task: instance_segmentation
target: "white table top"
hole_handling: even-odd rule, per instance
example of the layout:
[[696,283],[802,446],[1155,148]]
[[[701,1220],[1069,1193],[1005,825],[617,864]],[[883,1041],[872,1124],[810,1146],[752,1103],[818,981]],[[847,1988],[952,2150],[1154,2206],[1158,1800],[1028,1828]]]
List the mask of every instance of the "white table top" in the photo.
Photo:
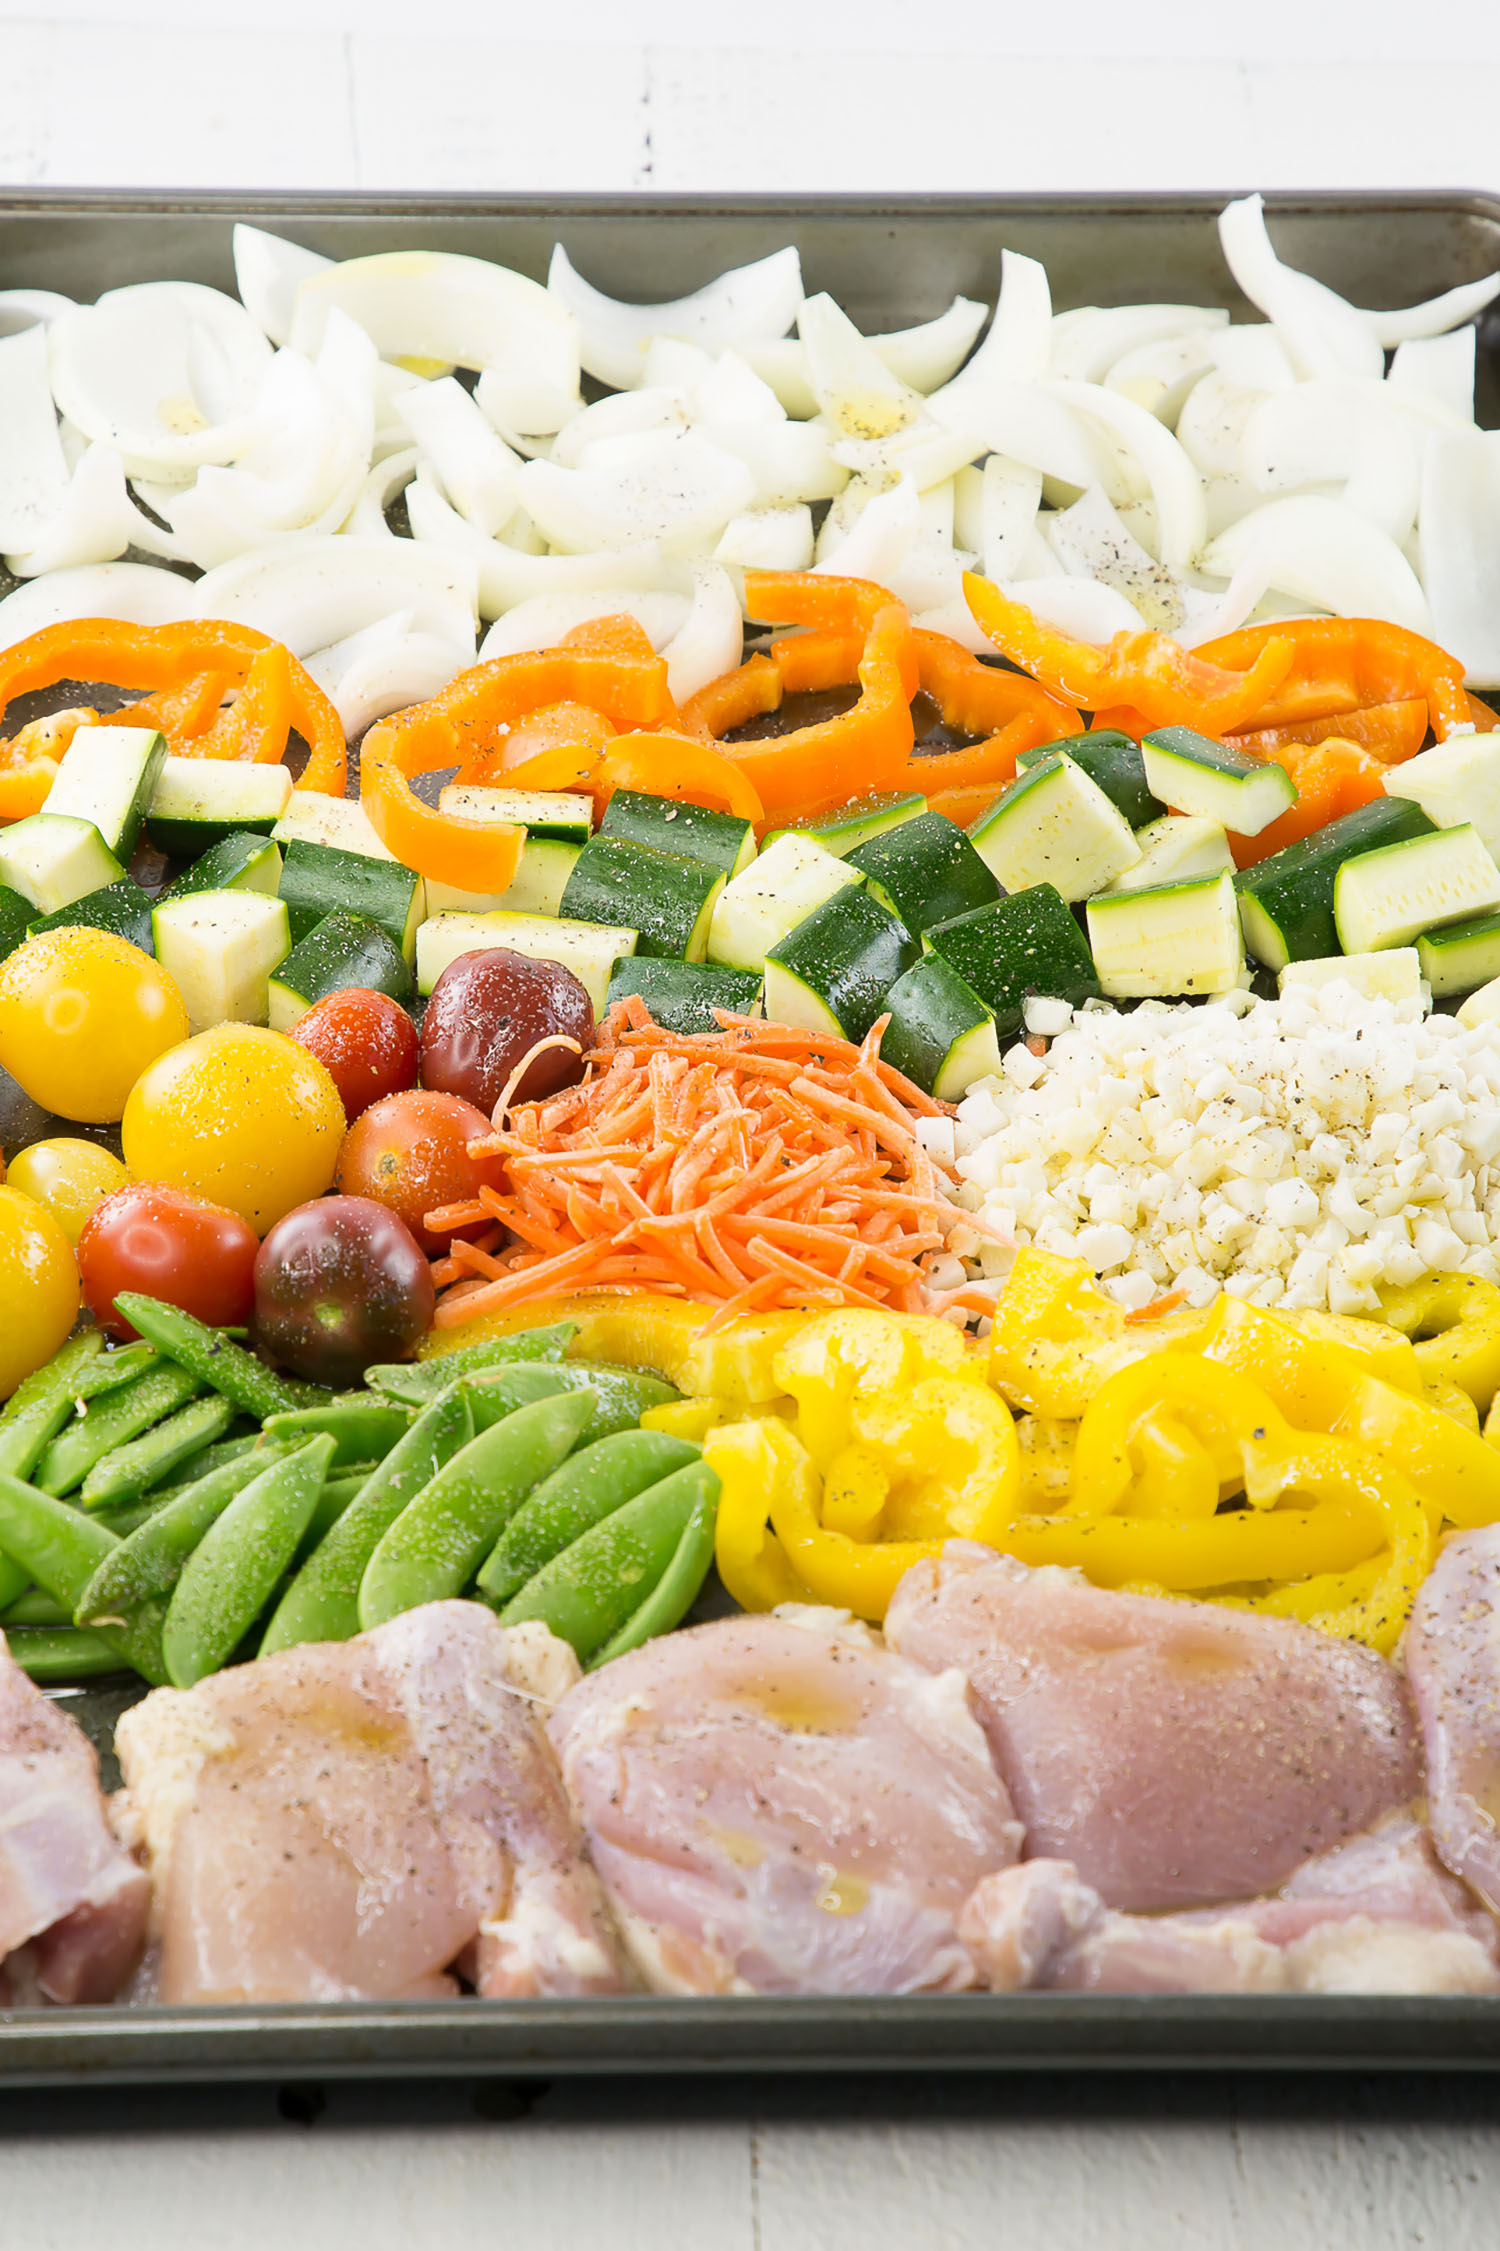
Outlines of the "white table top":
[[[1436,0],[1405,10],[1357,0],[1260,0],[1254,11],[1159,0],[1146,12],[1099,0],[1025,11],[972,0],[814,0],[725,23],[693,0],[576,0],[556,14],[465,0],[69,0],[31,15],[0,3],[0,184],[540,190],[960,190],[1500,186],[1500,11],[1491,0]],[[158,2251],[189,2243],[216,2251],[410,2251],[414,2244],[604,2251],[979,2251],[1161,2251],[1367,2251],[1491,2245],[1500,2190],[1492,2081],[1049,2078],[964,2082],[576,2085],[475,2091],[470,2085],[324,2089],[327,2105],[268,2089],[9,2097],[0,2118],[0,2241],[40,2251]],[[565,24],[568,44],[507,36],[546,28]]]

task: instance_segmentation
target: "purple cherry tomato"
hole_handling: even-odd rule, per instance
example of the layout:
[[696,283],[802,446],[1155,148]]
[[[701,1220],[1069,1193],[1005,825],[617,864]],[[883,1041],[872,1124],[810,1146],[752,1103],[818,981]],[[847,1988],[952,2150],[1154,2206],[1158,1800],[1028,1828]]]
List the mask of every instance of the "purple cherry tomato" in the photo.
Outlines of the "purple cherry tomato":
[[595,1042],[593,1007],[581,982],[562,965],[496,948],[459,956],[437,979],[425,1011],[421,1034],[422,1087],[456,1095],[491,1115],[514,1071],[541,1040],[560,1035],[577,1045],[549,1047],[533,1059],[512,1094],[512,1102],[540,1101],[583,1077],[583,1055]]
[[337,1195],[302,1204],[283,1217],[264,1238],[254,1264],[256,1340],[294,1373],[312,1381],[340,1387],[357,1383],[371,1364],[408,1357],[433,1322],[434,1292],[429,1262],[402,1219],[384,1206],[366,1198]]

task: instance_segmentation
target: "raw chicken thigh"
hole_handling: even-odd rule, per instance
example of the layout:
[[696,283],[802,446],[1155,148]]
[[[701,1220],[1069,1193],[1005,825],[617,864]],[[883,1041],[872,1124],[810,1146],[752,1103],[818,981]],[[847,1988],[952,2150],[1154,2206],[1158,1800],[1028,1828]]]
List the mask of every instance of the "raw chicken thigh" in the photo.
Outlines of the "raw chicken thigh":
[[978,1546],[955,1543],[902,1579],[885,1622],[890,1647],[935,1672],[957,1665],[968,1677],[1000,1771],[1026,1830],[1028,1856],[1067,1860],[1108,1906],[1144,1910],[1191,1906],[1268,1891],[1311,1855],[1356,1834],[1411,1799],[1422,1786],[1412,1718],[1399,1674],[1379,1655],[1300,1624],[1244,1612],[1098,1590],[1068,1570],[1030,1568]]
[[788,1607],[771,1615],[737,1616],[659,1639],[588,1676],[560,1704],[548,1726],[569,1791],[589,1832],[590,1848],[635,1961],[652,1989],[665,1992],[887,1993],[966,1988],[977,1976],[954,1927],[964,1900],[983,1876],[1015,1861],[1022,1838],[957,1671],[928,1672],[885,1650],[875,1636],[837,1611]]
[[149,1880],[120,1847],[107,1822],[94,1749],[77,1725],[56,1705],[48,1701],[13,1661],[0,1634],[0,1962],[0,1985],[5,1999],[34,1985],[45,1998],[61,2002],[101,2002],[111,1999],[131,1974],[144,1944],[149,1903]]
[[1490,1908],[1500,1914],[1500,1614],[1500,1524],[1450,1537],[1416,1599],[1404,1641],[1405,1662],[1424,1737],[1430,1822],[1436,1846],[1449,1867],[1466,1879]]
[[617,1991],[623,1981],[615,1943],[539,1721],[542,1708],[578,1674],[572,1655],[539,1626],[505,1631],[482,1605],[458,1601],[426,1606],[345,1644],[308,1645],[217,1674],[189,1691],[158,1690],[121,1718],[116,1735],[129,1803],[154,1879],[161,1999],[179,2001],[420,1997],[454,1991],[447,1969],[460,1959],[486,1994]]

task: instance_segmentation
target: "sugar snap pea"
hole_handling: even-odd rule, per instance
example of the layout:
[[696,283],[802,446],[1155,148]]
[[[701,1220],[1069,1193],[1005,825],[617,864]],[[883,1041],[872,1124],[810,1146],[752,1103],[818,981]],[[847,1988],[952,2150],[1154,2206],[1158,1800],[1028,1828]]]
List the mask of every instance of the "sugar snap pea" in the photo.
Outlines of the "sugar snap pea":
[[70,1627],[74,1623],[72,1614],[53,1597],[37,1587],[31,1587],[0,1614],[0,1626],[8,1631],[14,1626]]
[[366,1370],[366,1384],[390,1396],[423,1406],[458,1378],[516,1362],[559,1360],[577,1333],[576,1323],[560,1323],[511,1333],[414,1363],[379,1364]]
[[686,1616],[703,1585],[713,1560],[717,1514],[721,1482],[714,1470],[701,1463],[696,1466],[701,1488],[674,1554],[651,1592],[606,1644],[594,1651],[587,1662],[587,1669],[593,1670],[662,1633],[672,1630]]
[[107,1453],[137,1437],[184,1404],[200,1390],[199,1379],[191,1372],[167,1361],[89,1406],[51,1440],[36,1466],[35,1483],[56,1496],[76,1489],[90,1468]]
[[201,1478],[254,1450],[261,1443],[261,1433],[257,1430],[247,1434],[233,1435],[205,1449],[199,1454],[181,1464],[153,1490],[159,1493],[167,1493]]
[[527,1498],[507,1525],[476,1579],[479,1591],[498,1606],[507,1602],[543,1567],[602,1518],[680,1468],[699,1458],[702,1450],[687,1441],[658,1432],[638,1429],[617,1432],[592,1444],[583,1444]]
[[107,1640],[96,1634],[69,1627],[24,1627],[6,1634],[10,1653],[22,1670],[40,1685],[68,1683],[85,1678],[118,1673],[123,1669],[121,1657]]
[[[635,1428],[646,1411],[679,1400],[680,1394],[661,1378],[647,1372],[600,1362],[574,1359],[547,1370],[568,1390],[591,1390],[597,1403],[579,1442],[586,1446],[612,1434]],[[488,1382],[482,1376],[475,1379],[481,1399]],[[476,1414],[482,1417],[482,1405],[476,1406]]]
[[229,1504],[271,1464],[283,1458],[283,1448],[242,1455],[168,1496],[146,1521],[105,1553],[72,1607],[74,1621],[91,1627],[97,1619],[128,1617],[154,1598],[170,1594],[189,1555]]
[[28,1479],[45,1447],[72,1414],[80,1383],[102,1352],[102,1335],[96,1328],[85,1331],[65,1342],[53,1358],[22,1381],[0,1414],[0,1473]]
[[[75,1617],[79,1602],[99,1566],[121,1543],[102,1524],[69,1504],[15,1478],[0,1473],[0,1547],[47,1593]],[[96,1629],[125,1662],[159,1685],[166,1677],[155,1660],[152,1640],[139,1636],[129,1620]]]
[[591,1393],[569,1392],[533,1401],[476,1437],[411,1501],[381,1539],[366,1568],[359,1595],[359,1621],[365,1630],[421,1604],[459,1594],[490,1550],[508,1518],[529,1492],[567,1456],[594,1409]]
[[126,1292],[116,1297],[116,1309],[167,1357],[258,1420],[326,1401],[328,1394],[315,1386],[293,1382],[276,1375],[250,1352],[182,1310],[145,1295]]
[[360,1493],[379,1464],[373,1460],[342,1468],[335,1462],[334,1467],[337,1473],[326,1476],[312,1516],[293,1560],[293,1567],[298,1568],[328,1534]]
[[118,1388],[156,1365],[159,1356],[155,1347],[142,1341],[98,1354],[83,1371],[74,1388],[74,1402],[87,1401]]
[[550,1365],[523,1365],[461,1379],[473,1411],[476,1434],[482,1433],[521,1407],[545,1398],[562,1395],[579,1388],[567,1381],[562,1368]]
[[196,1400],[127,1443],[113,1449],[96,1461],[83,1480],[79,1498],[90,1509],[116,1508],[129,1504],[181,1463],[192,1458],[224,1434],[237,1415],[232,1403],[215,1394]]
[[238,1494],[187,1559],[170,1600],[161,1636],[166,1668],[173,1685],[186,1689],[218,1669],[231,1657],[260,1614],[291,1559],[313,1513],[336,1442],[327,1434],[312,1439],[265,1470]]
[[383,1457],[410,1428],[417,1409],[399,1400],[357,1394],[315,1406],[267,1416],[264,1426],[268,1435],[291,1441],[326,1434],[335,1437],[335,1465]]
[[359,1591],[366,1567],[381,1539],[409,1503],[474,1436],[474,1423],[465,1387],[461,1385],[432,1401],[376,1469],[301,1567],[273,1614],[259,1649],[263,1655],[304,1642],[349,1639],[360,1631]]
[[[690,1534],[689,1571],[674,1574],[670,1600],[659,1607],[666,1625],[675,1624],[690,1605],[711,1561],[714,1512],[720,1482],[708,1465],[699,1460],[677,1471],[604,1518],[545,1566],[499,1614],[503,1626],[538,1618],[570,1645],[586,1667],[601,1660],[604,1649],[636,1645],[623,1639],[671,1569]],[[692,1562],[701,1561],[696,1580],[689,1584]],[[647,1625],[636,1638],[665,1627]],[[706,1514],[708,1530],[705,1544],[701,1522]]]

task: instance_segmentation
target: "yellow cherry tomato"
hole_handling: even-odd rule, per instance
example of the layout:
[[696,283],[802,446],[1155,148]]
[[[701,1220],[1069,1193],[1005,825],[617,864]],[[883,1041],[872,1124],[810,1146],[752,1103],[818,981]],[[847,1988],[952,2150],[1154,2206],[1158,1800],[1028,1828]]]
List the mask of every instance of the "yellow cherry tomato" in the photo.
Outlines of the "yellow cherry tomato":
[[0,965],[0,1063],[36,1102],[60,1116],[91,1124],[120,1120],[132,1085],[149,1064],[188,1035],[188,1014],[175,980],[149,955],[115,933],[84,926],[69,926],[30,938]]
[[38,1142],[22,1150],[10,1164],[9,1185],[48,1208],[60,1224],[70,1243],[76,1247],[82,1230],[98,1203],[127,1182],[126,1166],[109,1151],[93,1143],[77,1138],[56,1138]]
[[155,1061],[131,1090],[121,1128],[125,1165],[134,1179],[167,1183],[233,1209],[263,1236],[292,1207],[323,1194],[331,1185],[347,1120],[333,1077],[309,1051],[276,1031],[227,1023],[184,1042]]
[[0,1187],[0,1397],[9,1397],[20,1382],[52,1357],[66,1339],[77,1316],[80,1303],[79,1273],[70,1243],[52,1212],[11,1186]]

